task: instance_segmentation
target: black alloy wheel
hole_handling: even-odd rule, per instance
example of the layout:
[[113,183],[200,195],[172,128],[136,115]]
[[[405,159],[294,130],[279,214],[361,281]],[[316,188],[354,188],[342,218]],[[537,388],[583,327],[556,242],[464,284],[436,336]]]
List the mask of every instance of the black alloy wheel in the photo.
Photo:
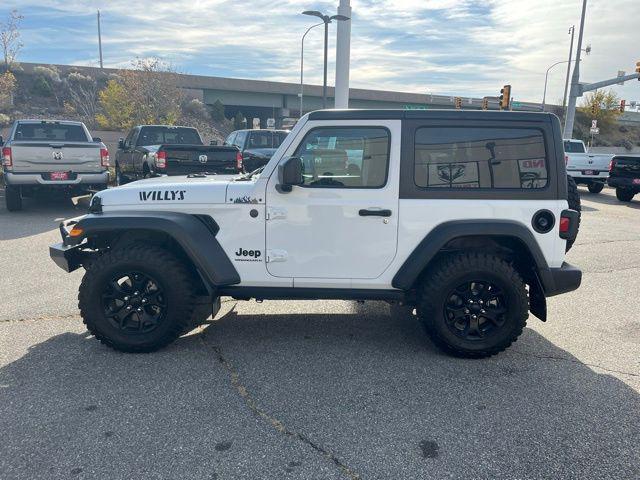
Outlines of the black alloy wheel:
[[509,310],[504,294],[500,288],[493,284],[485,281],[468,281],[458,286],[448,294],[444,307],[444,316],[448,329],[456,336],[466,340],[473,341],[482,340],[495,334],[505,323],[504,315]]
[[127,272],[122,274],[118,274],[107,283],[102,293],[102,307],[106,318],[113,327],[129,334],[143,334],[151,332],[157,328],[166,317],[167,306],[165,293],[158,282],[148,275],[140,272]]

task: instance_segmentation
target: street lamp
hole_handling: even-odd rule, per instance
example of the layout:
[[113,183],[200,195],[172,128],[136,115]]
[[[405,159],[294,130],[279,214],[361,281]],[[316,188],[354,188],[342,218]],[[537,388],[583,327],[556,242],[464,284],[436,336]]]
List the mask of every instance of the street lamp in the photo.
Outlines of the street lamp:
[[323,88],[323,109],[327,109],[327,77],[328,55],[328,26],[332,20],[343,21],[351,20],[349,17],[342,15],[335,15],[331,16],[325,15],[318,11],[304,11],[302,14],[320,18],[323,22],[325,27],[324,38],[324,65]]
[[542,111],[544,111],[546,102],[546,96],[547,88],[548,76],[551,69],[556,66],[562,64],[567,63],[571,63],[568,61],[560,61],[553,64],[547,69],[545,77],[545,81],[543,97],[542,104]]
[[304,54],[304,41],[306,36],[312,29],[316,27],[324,24],[324,22],[310,26],[306,31],[302,37],[301,44],[301,48],[300,71],[300,104],[299,117],[301,118],[303,114],[303,100],[304,86],[303,82]]

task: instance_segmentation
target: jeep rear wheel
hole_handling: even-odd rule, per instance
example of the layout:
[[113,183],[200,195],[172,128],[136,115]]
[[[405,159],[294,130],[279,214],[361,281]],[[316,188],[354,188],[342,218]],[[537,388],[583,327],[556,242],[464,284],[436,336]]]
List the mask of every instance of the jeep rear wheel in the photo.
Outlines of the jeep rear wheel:
[[445,258],[432,268],[419,290],[417,314],[434,344],[446,352],[455,356],[470,358],[481,358],[491,356],[504,350],[517,340],[525,325],[528,317],[528,296],[523,280],[511,264],[498,256],[483,254],[459,254]]
[[89,265],[81,284],[79,292],[79,308],[84,322],[91,333],[104,344],[119,351],[130,352],[151,352],[164,347],[193,327],[195,297],[193,293],[196,289],[189,271],[177,258],[160,247],[137,245],[124,249],[116,249],[105,253]]
[[604,188],[604,183],[598,182],[593,182],[588,185],[588,188],[589,192],[596,194],[601,192]]
[[21,192],[19,187],[5,186],[5,201],[6,207],[8,211],[18,211],[22,209],[22,197]]
[[620,188],[616,188],[616,196],[619,201],[626,202],[630,202],[633,198],[635,194],[633,190],[626,189]]

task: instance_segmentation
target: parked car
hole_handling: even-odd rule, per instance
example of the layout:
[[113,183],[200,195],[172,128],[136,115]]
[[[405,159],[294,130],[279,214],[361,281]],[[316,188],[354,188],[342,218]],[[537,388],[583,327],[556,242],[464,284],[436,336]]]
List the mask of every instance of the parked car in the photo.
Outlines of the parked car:
[[164,175],[185,175],[197,173],[224,174],[235,174],[243,172],[242,157],[237,147],[229,146],[205,145],[197,129],[183,126],[153,125],[140,125],[131,129],[126,138],[120,139],[115,163],[116,183],[120,185],[138,179]]
[[6,144],[0,139],[2,150],[2,167],[4,176],[6,208],[10,211],[22,210],[22,199],[42,190],[58,190],[70,195],[79,195],[87,192],[105,189],[108,184],[109,153],[106,147],[99,138],[93,138],[84,124],[80,122],[52,120],[19,120],[13,123]]
[[570,139],[572,140],[564,140],[564,147],[566,158],[566,164],[567,173],[574,178],[576,183],[586,185],[591,193],[598,193],[602,191],[609,174],[609,164],[614,154],[589,154],[583,141]]
[[449,354],[474,358],[487,357],[508,348],[522,332],[530,312],[544,321],[549,317],[545,299],[579,288],[582,272],[564,261],[567,244],[578,234],[578,212],[568,208],[568,191],[560,123],[555,115],[543,113],[461,111],[327,110],[305,115],[261,172],[226,178],[204,178],[193,181],[168,177],[101,192],[93,197],[89,214],[62,223],[62,243],[50,246],[51,258],[67,272],[86,266],[79,292],[79,311],[89,331],[104,344],[127,353],[159,350],[218,311],[221,295],[240,299],[317,299],[376,300],[413,307],[434,343]]
[[242,154],[244,168],[246,172],[251,172],[267,164],[272,155],[288,135],[289,131],[285,130],[255,129],[249,129],[247,130],[238,130],[231,133],[225,140],[225,145],[234,145],[238,147]]
[[608,185],[616,189],[616,195],[619,200],[625,202],[630,202],[637,193],[640,193],[640,157],[636,156],[616,155],[611,159],[610,169],[610,173],[608,181]]

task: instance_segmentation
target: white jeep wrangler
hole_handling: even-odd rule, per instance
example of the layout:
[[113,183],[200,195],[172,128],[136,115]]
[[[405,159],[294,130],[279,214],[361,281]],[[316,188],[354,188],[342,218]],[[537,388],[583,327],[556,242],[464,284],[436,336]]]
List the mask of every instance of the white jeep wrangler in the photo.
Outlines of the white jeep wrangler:
[[546,321],[546,298],[579,288],[581,271],[564,262],[566,246],[577,234],[579,213],[568,208],[565,163],[559,120],[551,114],[463,111],[327,110],[305,115],[262,170],[240,177],[159,178],[101,192],[93,197],[89,214],[62,223],[63,243],[51,246],[51,256],[64,270],[87,269],[79,291],[80,312],[90,332],[106,345],[127,352],[149,352],[164,346],[217,312],[220,295],[243,299],[321,299],[378,300],[414,307],[434,343],[453,355],[479,358],[501,352],[517,339],[526,323],[528,312]]

